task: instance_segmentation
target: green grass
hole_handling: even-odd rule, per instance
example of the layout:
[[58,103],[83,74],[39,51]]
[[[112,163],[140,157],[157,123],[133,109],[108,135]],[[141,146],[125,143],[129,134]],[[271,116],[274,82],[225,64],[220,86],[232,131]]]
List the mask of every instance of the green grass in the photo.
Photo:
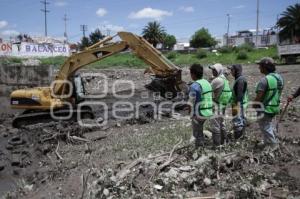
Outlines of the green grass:
[[53,65],[58,67],[62,65],[67,58],[68,57],[61,56],[56,56],[58,57],[41,58],[38,59],[40,60],[42,65]]
[[[229,53],[218,53],[218,56],[214,53],[208,52],[206,57],[200,58],[196,53],[190,54],[183,54],[172,52],[166,54],[175,65],[182,66],[190,65],[194,63],[200,63],[204,65],[208,65],[216,63],[229,64],[251,64],[255,63],[255,61],[267,56],[275,58],[278,58],[276,46],[268,49],[257,49],[247,53],[247,59],[241,60],[237,60],[238,53],[237,51],[233,51]],[[148,66],[140,59],[136,56],[130,53],[120,53],[91,64],[86,67],[87,68],[103,69],[108,68],[139,68],[143,69]],[[58,56],[60,57],[40,58],[39,59],[43,65],[53,65],[58,68],[63,64],[67,57]],[[0,64],[15,63],[21,63],[23,59],[19,58],[5,58],[0,60]]]
[[236,63],[243,64],[251,64],[255,63],[255,61],[267,56],[272,57],[276,57],[277,53],[277,52],[276,48],[271,48],[267,49],[258,49],[251,52],[247,52],[248,58],[244,60],[239,60],[237,59],[238,53],[236,52],[226,53],[217,55],[214,53],[208,53],[207,57],[200,59],[194,54],[179,54],[175,59],[171,59],[171,61],[175,63],[177,65],[189,65],[195,63],[200,63],[205,65],[210,64],[218,63],[227,64],[238,64]]
[[186,122],[182,122],[178,124],[166,125],[165,127],[156,129],[150,129],[138,134],[134,133],[126,138],[126,140],[121,140],[117,143],[114,144],[113,149],[114,151],[131,150],[139,151],[143,153],[151,152],[159,150],[166,151],[164,150],[169,150],[177,143],[181,140],[183,145],[187,144],[192,134],[192,130],[190,126],[185,126]]
[[0,65],[16,64],[18,64],[22,63],[22,58],[14,57],[0,57]]
[[94,68],[98,69],[105,68],[146,68],[147,66],[143,61],[136,56],[130,53],[120,53],[122,54],[117,54],[106,58],[97,62],[88,65],[89,68]]

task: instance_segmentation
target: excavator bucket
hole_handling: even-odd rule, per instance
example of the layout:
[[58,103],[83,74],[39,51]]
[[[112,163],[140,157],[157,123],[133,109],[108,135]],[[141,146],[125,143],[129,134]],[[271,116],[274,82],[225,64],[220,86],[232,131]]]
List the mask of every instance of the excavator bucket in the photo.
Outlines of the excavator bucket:
[[145,70],[145,73],[151,73],[154,77],[153,81],[149,84],[144,87],[155,92],[160,92],[161,95],[166,98],[172,98],[176,97],[178,93],[186,90],[186,84],[182,81],[181,76],[181,70],[175,65],[171,62],[159,51],[143,38],[131,33],[127,32],[119,32],[118,34],[120,38],[124,41],[126,41],[129,47],[134,53],[138,57],[144,61],[144,62],[150,66],[149,68]]

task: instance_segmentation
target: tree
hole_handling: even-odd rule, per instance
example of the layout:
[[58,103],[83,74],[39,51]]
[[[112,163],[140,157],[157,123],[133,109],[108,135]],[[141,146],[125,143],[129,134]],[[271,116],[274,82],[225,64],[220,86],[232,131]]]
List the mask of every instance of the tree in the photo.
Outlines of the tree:
[[98,28],[96,30],[89,35],[90,43],[90,44],[94,44],[98,42],[98,41],[103,39],[105,37]]
[[16,37],[20,42],[23,41],[23,36],[24,35],[20,34]]
[[86,47],[90,46],[90,42],[88,37],[82,37],[81,41],[79,45],[80,50],[84,50]]
[[29,35],[25,34],[20,34],[16,37],[21,43],[23,41],[28,42],[32,42],[33,41],[31,37]]
[[153,21],[155,22],[149,22],[143,29],[142,34],[145,39],[155,47],[158,45],[156,44],[162,43],[164,39],[164,35],[166,34],[164,29],[159,22]]
[[164,37],[163,46],[164,49],[172,50],[174,46],[177,42],[176,37],[173,35],[166,34]]
[[217,42],[211,35],[208,30],[209,29],[202,28],[201,29],[195,32],[190,41],[190,46],[195,48],[206,47],[211,47],[216,45],[217,43]]
[[281,40],[289,40],[291,41],[300,40],[300,5],[298,2],[297,4],[289,6],[281,15],[281,16],[277,23],[277,27],[281,28],[280,29],[279,35]]

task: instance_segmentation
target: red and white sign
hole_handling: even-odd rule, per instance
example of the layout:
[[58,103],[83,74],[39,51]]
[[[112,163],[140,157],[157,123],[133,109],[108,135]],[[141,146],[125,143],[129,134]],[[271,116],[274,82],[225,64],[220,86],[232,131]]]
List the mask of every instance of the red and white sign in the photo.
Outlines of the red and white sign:
[[8,43],[0,43],[0,55],[10,55],[12,52],[12,44]]
[[23,42],[20,44],[4,43],[0,43],[0,56],[4,56],[25,57],[45,57],[64,56],[69,56],[70,54],[70,49],[69,45],[65,44],[43,44],[29,43]]

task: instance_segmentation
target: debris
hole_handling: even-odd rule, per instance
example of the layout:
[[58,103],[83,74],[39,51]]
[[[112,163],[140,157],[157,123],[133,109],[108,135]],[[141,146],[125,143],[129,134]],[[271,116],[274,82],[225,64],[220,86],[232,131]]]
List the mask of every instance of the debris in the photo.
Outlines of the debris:
[[158,185],[157,184],[153,186],[155,189],[160,190],[164,187],[160,185]]
[[136,160],[131,163],[123,168],[120,172],[118,172],[116,176],[118,179],[122,179],[125,178],[128,173],[130,173],[130,169],[141,163],[141,162],[144,160],[140,158]]
[[24,189],[29,192],[33,190],[33,184],[31,185],[26,185],[25,184]]
[[210,186],[211,184],[211,179],[207,178],[206,177],[203,181],[206,186]]
[[103,192],[104,195],[107,196],[109,195],[109,190],[108,189],[104,189]]
[[22,65],[27,66],[37,66],[41,65],[41,61],[37,59],[34,59],[30,58],[32,59],[27,59],[22,61]]
[[82,190],[81,199],[84,199],[85,197],[86,190],[87,188],[88,181],[91,171],[91,170],[90,168],[85,176],[83,173],[82,178]]
[[58,151],[59,149],[59,142],[58,140],[57,146],[55,152],[56,156],[61,160],[63,160],[63,159],[59,153]]

